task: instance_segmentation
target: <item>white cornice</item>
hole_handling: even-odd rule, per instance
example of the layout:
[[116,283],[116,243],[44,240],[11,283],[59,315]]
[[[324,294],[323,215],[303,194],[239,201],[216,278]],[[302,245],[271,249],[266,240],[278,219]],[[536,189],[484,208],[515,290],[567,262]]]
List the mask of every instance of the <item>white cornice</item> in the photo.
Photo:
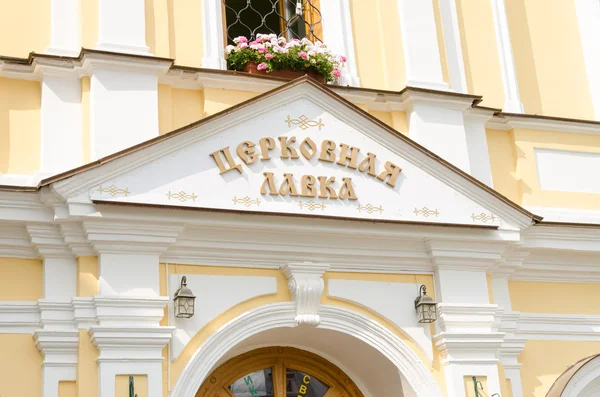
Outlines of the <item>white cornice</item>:
[[486,123],[486,127],[490,129],[502,130],[521,129],[528,129],[559,132],[588,134],[595,135],[600,135],[600,123],[588,120],[566,119],[539,116],[535,115],[517,115],[506,113],[501,113],[494,116],[491,120]]
[[19,301],[0,301],[0,333],[30,334],[33,335],[37,329],[41,327],[40,320],[40,311],[37,302]]
[[600,315],[578,315],[558,314],[526,313],[521,312],[519,315],[518,324],[516,332],[517,337],[530,340],[569,340],[592,341],[600,341]]

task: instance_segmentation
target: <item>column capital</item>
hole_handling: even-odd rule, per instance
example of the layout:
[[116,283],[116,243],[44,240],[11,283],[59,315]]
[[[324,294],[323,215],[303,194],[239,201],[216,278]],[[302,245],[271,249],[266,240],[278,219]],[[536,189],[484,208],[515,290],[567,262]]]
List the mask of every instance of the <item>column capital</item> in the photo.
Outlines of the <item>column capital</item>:
[[302,325],[317,326],[320,322],[320,318],[318,314],[318,310],[324,287],[324,282],[321,276],[330,268],[329,264],[306,262],[301,262],[297,263],[289,263],[282,266],[281,270],[288,279],[288,284],[292,297],[296,304],[296,321],[297,325]]

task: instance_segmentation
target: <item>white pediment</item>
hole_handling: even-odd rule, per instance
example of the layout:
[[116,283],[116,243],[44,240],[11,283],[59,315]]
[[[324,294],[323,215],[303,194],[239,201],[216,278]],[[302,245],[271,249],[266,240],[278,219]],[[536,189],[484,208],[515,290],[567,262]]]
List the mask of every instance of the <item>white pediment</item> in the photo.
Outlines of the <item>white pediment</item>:
[[[103,201],[237,211],[378,220],[497,226],[512,228],[514,224],[524,223],[523,216],[477,184],[411,142],[386,128],[312,83],[305,82],[266,96],[162,141],[117,159],[105,169],[111,178],[95,177],[88,194],[93,201]],[[351,159],[340,160],[343,145],[348,145],[347,153],[351,158],[353,148],[359,149],[355,164],[351,165]],[[283,148],[282,141],[289,143],[293,136],[292,152]],[[256,153],[245,157],[242,151],[250,146]],[[334,162],[326,161],[333,155],[325,153],[325,148],[333,148]],[[396,167],[401,169],[393,181],[386,169],[393,174]],[[227,162],[226,147],[231,155],[232,163]],[[329,180],[333,193],[323,185]],[[373,163],[369,162],[369,153],[375,155]],[[296,151],[298,158],[286,158]]]

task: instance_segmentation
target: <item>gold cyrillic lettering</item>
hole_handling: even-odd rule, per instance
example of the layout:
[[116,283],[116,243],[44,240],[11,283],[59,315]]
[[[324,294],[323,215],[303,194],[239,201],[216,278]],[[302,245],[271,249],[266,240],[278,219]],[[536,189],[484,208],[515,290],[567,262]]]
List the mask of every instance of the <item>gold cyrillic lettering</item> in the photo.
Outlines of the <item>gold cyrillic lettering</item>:
[[259,144],[261,149],[261,161],[263,161],[270,160],[269,151],[275,148],[275,141],[273,138],[269,137],[264,137],[259,140]]
[[347,198],[351,200],[357,200],[357,197],[354,191],[351,178],[342,178],[343,182],[343,184],[340,189],[338,195],[339,199],[343,199],[342,200]]
[[321,149],[321,153],[319,159],[320,161],[333,162],[335,161],[335,149],[336,145],[335,142],[329,140],[325,140],[322,142]]
[[273,173],[271,172],[265,172],[262,174],[266,177],[265,178],[261,186],[260,193],[263,195],[267,194],[266,187],[267,185],[268,187],[270,196],[271,195],[276,195],[278,194],[273,177]]
[[306,394],[307,388],[305,385],[301,385],[299,388],[299,393],[302,395]]
[[[385,181],[389,186],[394,187],[395,187],[395,182],[398,175],[401,171],[402,169],[399,167],[388,161],[384,164],[385,170],[376,177],[382,181]],[[389,175],[389,179],[386,182],[386,180],[386,179]]]
[[[358,148],[350,147],[346,144],[342,143],[340,145],[340,152],[339,159],[336,164],[343,166],[346,166],[346,161],[350,159],[350,163],[347,166],[351,168],[356,169],[358,165],[356,165],[358,153],[361,150]],[[352,154],[348,155],[348,151],[350,149],[351,153]]]
[[300,145],[300,151],[305,158],[309,160],[317,153],[317,147],[315,142],[309,137],[307,137]]
[[367,171],[369,175],[374,176],[376,176],[375,167],[375,161],[376,155],[372,153],[368,152],[367,157],[363,160],[361,162],[358,167],[359,171],[363,172]]
[[[214,160],[218,167],[221,174],[236,169],[241,175],[242,171],[242,167],[241,164],[235,164],[232,156],[229,150],[229,146],[217,151],[210,154],[210,155]],[[226,160],[230,168],[226,168],[223,162],[219,153],[222,153]]]
[[293,178],[293,174],[289,173],[285,173],[284,176],[284,180],[280,186],[279,191],[279,195],[283,196],[287,195],[289,193],[290,196],[298,196],[298,194]]
[[252,164],[256,161],[258,156],[254,148],[255,144],[250,141],[244,141],[238,145],[237,149],[237,153],[244,163],[248,165]]
[[310,380],[310,376],[309,375],[305,375],[303,378],[303,383],[308,384],[309,384]]
[[335,182],[335,177],[328,178],[325,176],[319,176],[318,178],[320,190],[319,198],[324,198],[337,199],[337,195],[334,189],[331,185]]
[[281,145],[281,156],[280,154],[281,159],[298,159],[299,156],[295,148],[291,147],[290,144],[296,142],[296,138],[297,137],[293,136],[289,138],[282,136],[278,137]]
[[301,179],[301,195],[305,197],[316,197],[317,195],[317,190],[315,186],[313,185],[316,183],[316,179],[314,176],[310,175],[304,175]]

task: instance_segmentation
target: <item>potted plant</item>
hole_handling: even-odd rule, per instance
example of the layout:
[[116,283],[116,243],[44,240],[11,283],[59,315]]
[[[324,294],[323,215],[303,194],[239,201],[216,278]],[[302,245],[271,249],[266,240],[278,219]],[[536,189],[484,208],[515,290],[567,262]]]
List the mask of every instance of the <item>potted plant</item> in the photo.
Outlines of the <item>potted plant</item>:
[[321,82],[334,82],[339,79],[346,60],[344,56],[335,55],[321,42],[314,43],[305,38],[301,40],[295,39],[288,41],[283,37],[278,37],[274,34],[258,34],[256,40],[250,41],[245,37],[241,36],[234,39],[235,46],[229,44],[226,48],[227,65],[229,69],[251,73],[269,75],[278,77],[295,78],[307,74]]

